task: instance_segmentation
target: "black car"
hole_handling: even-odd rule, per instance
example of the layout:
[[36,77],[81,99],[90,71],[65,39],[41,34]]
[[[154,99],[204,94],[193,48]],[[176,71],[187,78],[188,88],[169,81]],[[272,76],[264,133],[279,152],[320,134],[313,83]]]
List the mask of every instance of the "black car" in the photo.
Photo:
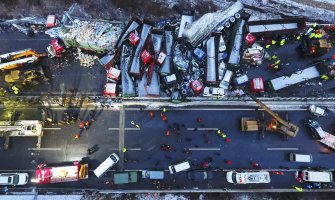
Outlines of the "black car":
[[313,133],[313,137],[315,137],[317,139],[321,139],[325,137],[325,134],[319,123],[317,121],[310,119],[309,118],[306,122],[307,125],[309,126]]
[[188,172],[187,174],[187,178],[190,180],[206,180],[211,179],[213,178],[213,174],[212,172],[202,171],[191,171],[193,172]]

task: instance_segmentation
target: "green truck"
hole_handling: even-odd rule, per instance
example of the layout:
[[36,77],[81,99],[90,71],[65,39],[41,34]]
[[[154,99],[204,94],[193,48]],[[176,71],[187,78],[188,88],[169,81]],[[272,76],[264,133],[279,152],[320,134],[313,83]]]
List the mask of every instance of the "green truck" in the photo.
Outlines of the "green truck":
[[125,172],[121,173],[115,173],[114,176],[114,184],[121,184],[132,183],[136,183],[138,181],[138,177],[137,172]]

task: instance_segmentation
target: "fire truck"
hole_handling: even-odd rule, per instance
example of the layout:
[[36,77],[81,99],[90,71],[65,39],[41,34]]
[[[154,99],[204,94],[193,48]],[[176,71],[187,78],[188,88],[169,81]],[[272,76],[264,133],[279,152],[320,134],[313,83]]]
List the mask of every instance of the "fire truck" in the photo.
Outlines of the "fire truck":
[[80,163],[76,161],[71,165],[63,166],[59,166],[49,167],[42,164],[39,165],[35,172],[36,176],[35,179],[30,180],[39,184],[59,183],[63,182],[80,181],[78,180],[88,179],[88,164],[80,164]]
[[0,56],[0,70],[7,70],[16,68],[22,66],[26,66],[26,65],[35,63],[42,57],[46,56],[46,54],[39,54],[33,50],[31,49],[25,49],[23,50],[17,51],[1,55]]

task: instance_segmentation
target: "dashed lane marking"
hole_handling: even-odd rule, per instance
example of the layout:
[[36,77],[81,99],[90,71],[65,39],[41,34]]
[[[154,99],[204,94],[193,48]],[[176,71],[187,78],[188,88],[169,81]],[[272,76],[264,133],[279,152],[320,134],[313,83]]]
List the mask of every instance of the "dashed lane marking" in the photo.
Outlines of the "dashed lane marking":
[[187,148],[188,150],[197,151],[207,151],[205,150],[210,151],[220,151],[220,148]]
[[216,131],[214,130],[218,130],[218,128],[187,128],[188,131],[194,131],[195,129],[201,131],[212,130]]
[[[139,148],[126,148],[127,151],[140,151],[143,149]],[[109,148],[110,151],[116,151],[119,149],[115,148]]]
[[[124,130],[129,130],[138,131],[141,129],[139,128],[124,128]],[[108,130],[117,130],[117,131],[121,129],[119,128],[108,128]]]
[[267,148],[267,150],[277,151],[284,150],[299,150],[299,148]]
[[28,150],[44,151],[59,151],[62,149],[60,148],[28,148]]
[[43,130],[61,130],[61,128],[43,128]]

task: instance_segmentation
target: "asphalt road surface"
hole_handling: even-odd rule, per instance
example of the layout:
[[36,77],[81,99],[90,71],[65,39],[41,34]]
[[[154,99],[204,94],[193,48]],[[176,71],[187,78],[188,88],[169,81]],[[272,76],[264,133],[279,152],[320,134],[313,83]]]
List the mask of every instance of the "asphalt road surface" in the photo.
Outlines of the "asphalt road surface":
[[[47,110],[47,115],[53,118],[54,124],[46,123],[41,149],[35,150],[37,138],[11,138],[9,150],[0,150],[0,156],[7,162],[0,162],[0,170],[13,172],[28,171],[32,177],[37,163],[48,163],[49,165],[82,160],[88,163],[91,171],[95,169],[110,153],[120,153],[120,142],[123,142],[127,150],[118,164],[98,180],[90,170],[89,178],[79,182],[37,185],[42,188],[88,188],[111,189],[202,189],[248,189],[252,188],[269,189],[292,188],[293,185],[305,187],[306,183],[298,183],[294,178],[294,170],[303,167],[323,167],[335,170],[334,154],[325,154],[319,153],[328,149],[313,139],[309,130],[304,124],[304,119],[311,116],[305,108],[299,108],[287,111],[277,111],[283,117],[288,112],[289,120],[301,128],[297,137],[284,140],[282,135],[275,133],[266,133],[264,139],[259,139],[258,132],[241,132],[240,127],[240,117],[257,117],[261,115],[261,110],[256,111],[254,107],[226,107],[200,108],[191,108],[168,110],[164,113],[168,119],[168,123],[164,122],[159,115],[164,111],[153,111],[155,116],[150,118],[149,111],[134,107],[125,108],[124,115],[120,116],[120,110],[96,110],[95,121],[88,130],[83,131],[79,139],[74,139],[74,135],[79,131],[79,121],[73,124],[57,125],[57,121],[61,119],[64,109]],[[290,167],[290,170],[285,170],[284,175],[271,175],[272,184],[242,185],[230,184],[226,182],[225,171],[234,169],[253,170],[251,162],[256,162],[265,170],[278,171],[280,166]],[[165,170],[165,178],[159,186],[153,181],[141,179],[135,184],[115,185],[111,186],[104,183],[111,180],[115,171],[140,171],[146,169],[156,169]],[[181,172],[171,176],[167,170],[170,164],[186,160],[191,162],[193,171],[202,168],[198,165],[209,157],[213,160],[208,170],[215,173],[214,179],[206,181],[190,181],[186,179],[186,172]],[[313,163],[308,164],[288,162],[288,154],[291,152],[309,154],[313,155]],[[331,111],[329,116],[317,119],[323,128],[330,133],[334,132],[333,121],[334,115]],[[41,119],[41,111],[36,109],[21,110],[19,119]],[[90,111],[83,109],[79,111],[70,109],[70,112],[79,112],[79,120],[88,120]],[[204,130],[202,129],[221,130],[231,139],[230,143],[218,136],[215,131]],[[176,150],[171,152],[160,151],[160,144],[169,144]],[[91,155],[86,154],[87,149],[95,145],[99,146],[98,151]],[[9,111],[1,113],[1,121],[9,118]],[[181,128],[179,137],[173,129],[177,123]],[[124,134],[119,128],[120,120],[124,121]],[[184,148],[191,149],[192,154],[183,153]],[[170,126],[170,136],[165,135]],[[202,118],[204,122],[197,122],[198,117]],[[231,161],[230,165],[226,164],[227,159]],[[31,182],[28,186],[36,186]],[[266,119],[271,119],[266,114]],[[194,131],[194,127],[199,129]]]

